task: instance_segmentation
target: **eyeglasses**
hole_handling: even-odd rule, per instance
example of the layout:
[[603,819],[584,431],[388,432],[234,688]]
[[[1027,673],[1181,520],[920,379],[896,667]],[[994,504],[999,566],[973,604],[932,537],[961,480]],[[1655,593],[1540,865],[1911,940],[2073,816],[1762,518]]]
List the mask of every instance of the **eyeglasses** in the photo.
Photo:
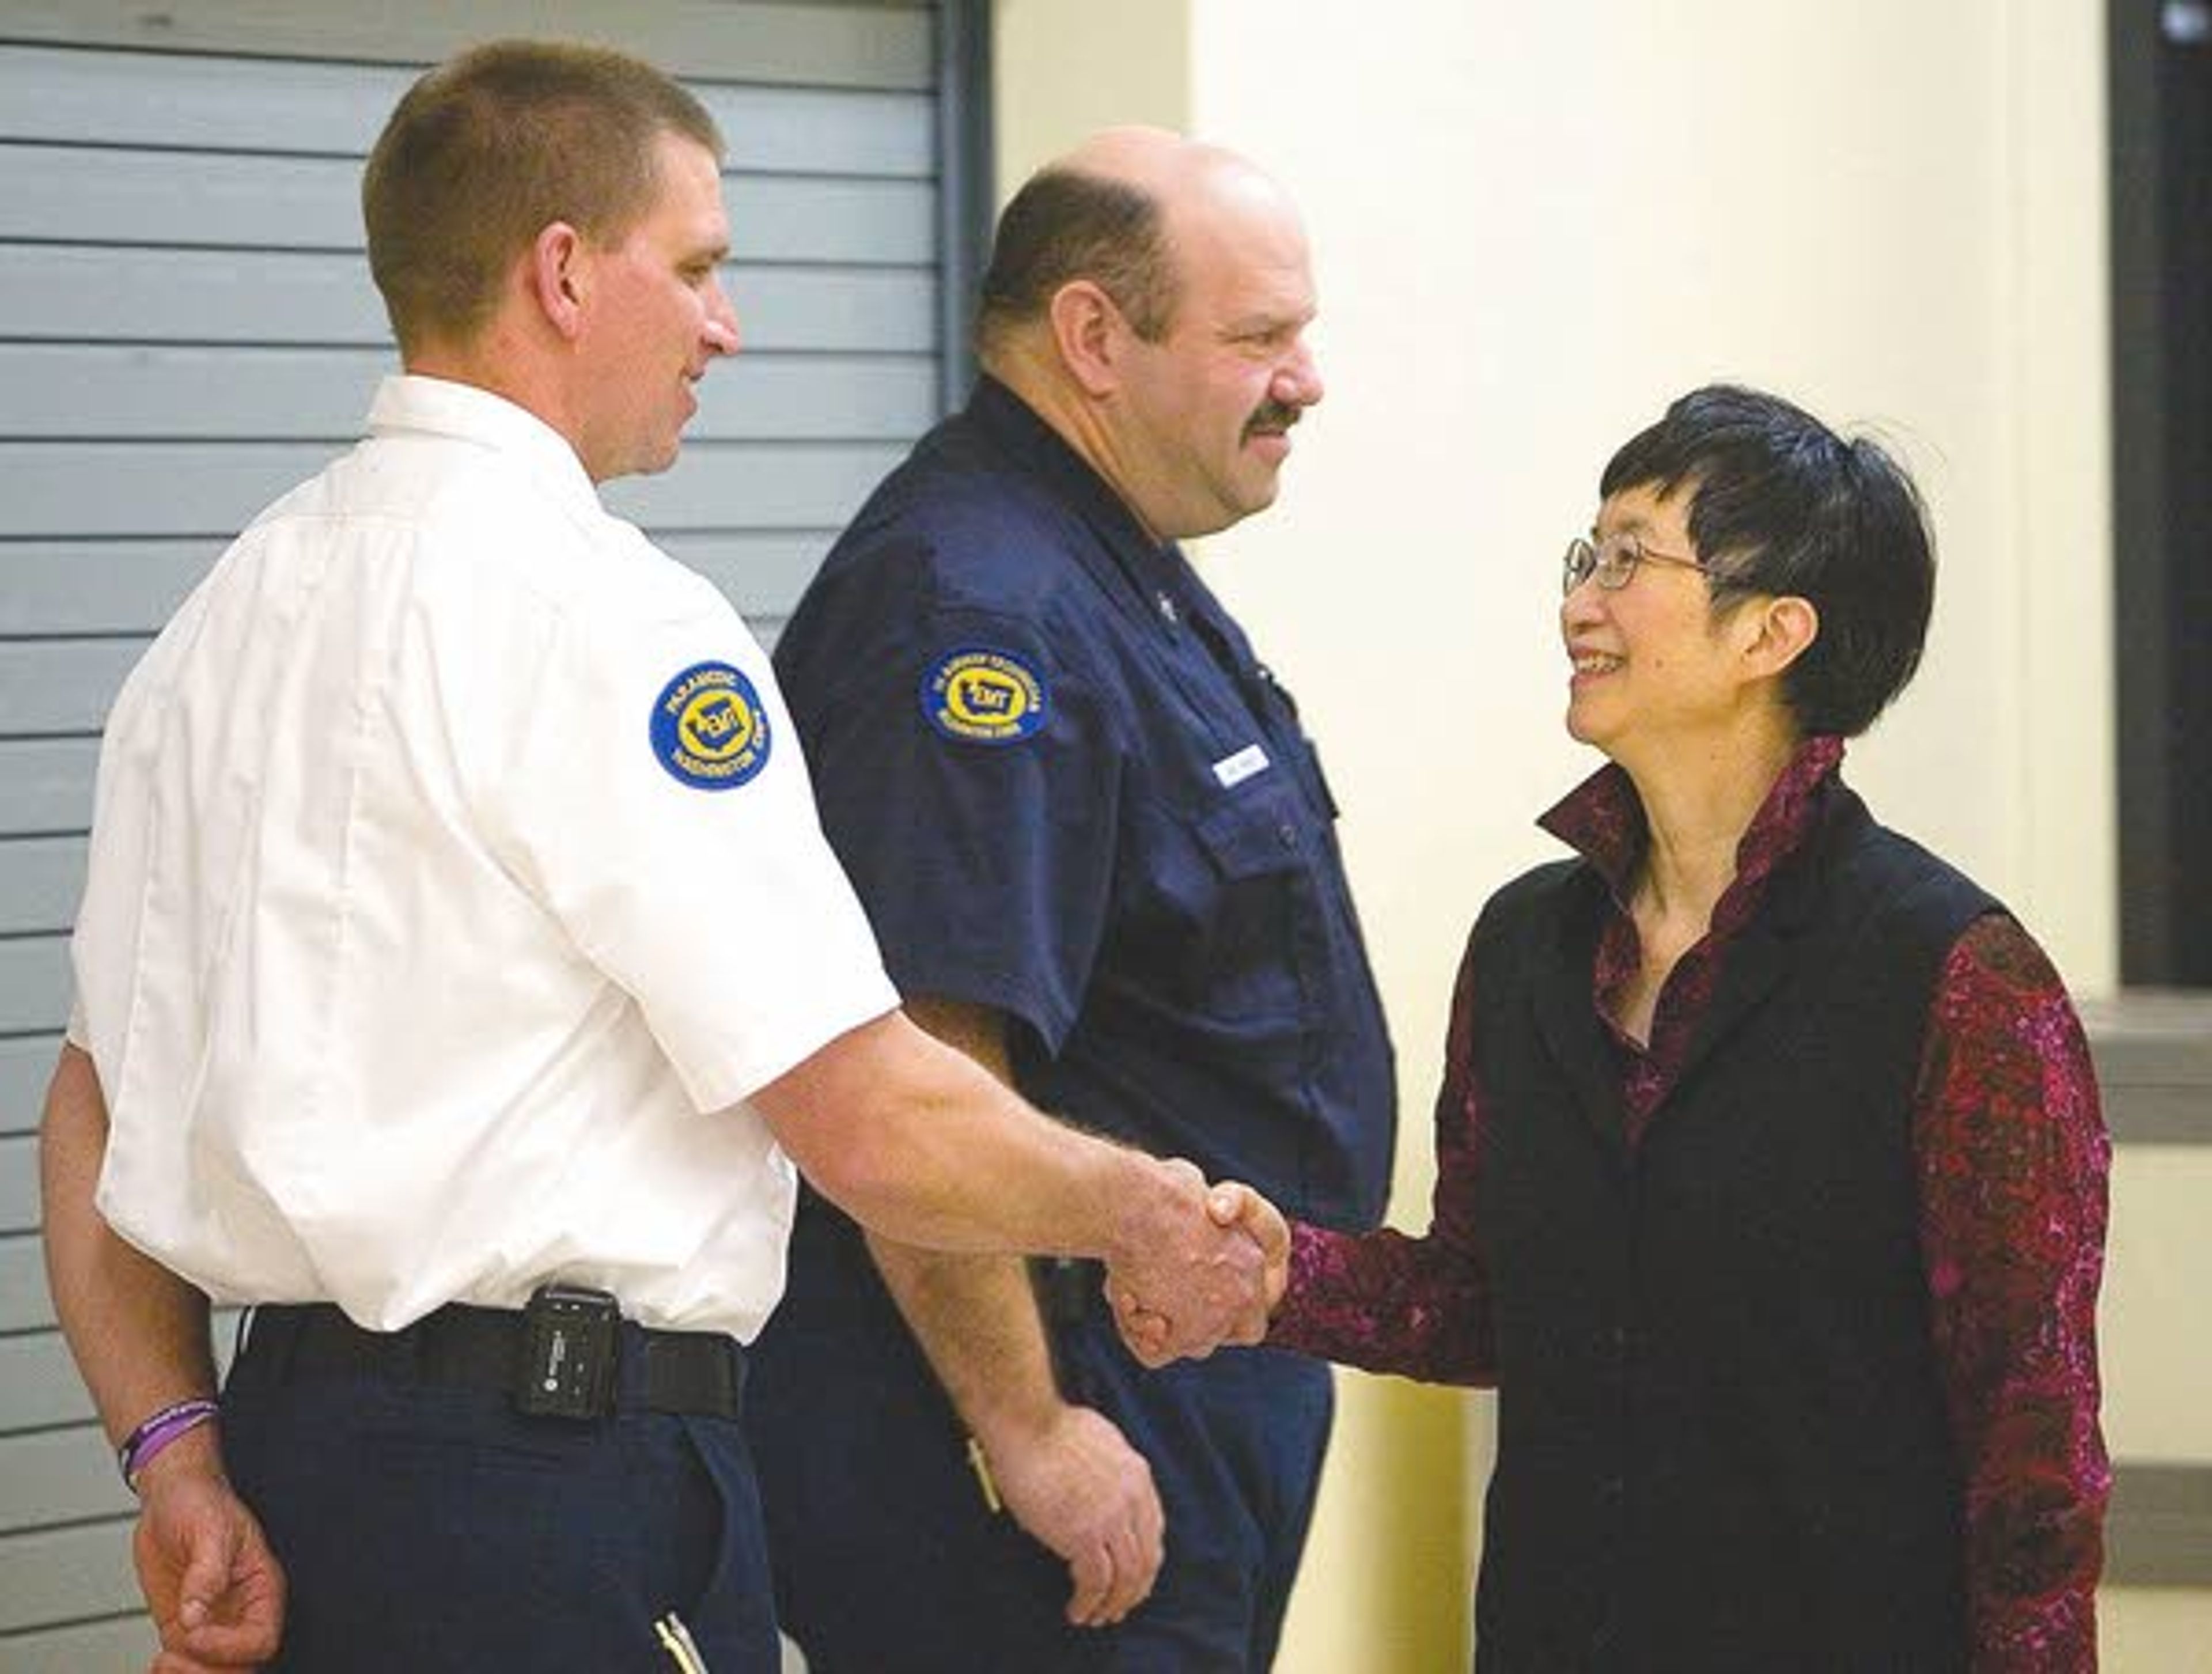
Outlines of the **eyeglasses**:
[[1641,563],[1667,564],[1710,575],[1710,567],[1701,560],[1648,549],[1635,533],[1623,531],[1595,543],[1579,536],[1570,541],[1563,557],[1562,594],[1570,594],[1593,575],[1602,590],[1617,591],[1627,586]]

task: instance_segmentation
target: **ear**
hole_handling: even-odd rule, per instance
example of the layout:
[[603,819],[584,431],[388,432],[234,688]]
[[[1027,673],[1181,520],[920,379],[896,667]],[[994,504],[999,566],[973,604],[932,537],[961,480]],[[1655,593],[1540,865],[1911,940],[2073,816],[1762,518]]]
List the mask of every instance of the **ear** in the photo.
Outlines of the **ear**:
[[1818,634],[1820,624],[1816,609],[1808,600],[1795,595],[1778,595],[1747,602],[1740,642],[1747,673],[1759,678],[1778,677],[1813,643]]
[[571,224],[558,221],[548,223],[536,237],[526,256],[525,286],[545,319],[562,338],[573,341],[583,330],[585,306],[589,294],[588,253],[582,237]]
[[1119,359],[1128,326],[1110,296],[1095,282],[1079,278],[1063,285],[1054,293],[1048,306],[1048,322],[1061,362],[1086,393],[1097,398],[1109,393],[1119,384]]

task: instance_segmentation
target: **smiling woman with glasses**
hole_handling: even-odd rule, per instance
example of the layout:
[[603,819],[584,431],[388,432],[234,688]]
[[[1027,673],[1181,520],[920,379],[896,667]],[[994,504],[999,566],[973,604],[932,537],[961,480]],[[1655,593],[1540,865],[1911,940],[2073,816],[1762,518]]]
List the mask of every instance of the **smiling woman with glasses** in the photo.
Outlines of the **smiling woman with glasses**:
[[2083,1034],[2057,972],[2005,908],[1936,855],[1880,825],[1840,775],[1844,750],[1912,677],[1931,612],[1935,563],[1920,498],[1890,454],[1768,394],[1719,386],[1685,395],[1607,464],[1592,534],[1568,545],[1559,624],[1570,665],[1567,727],[1609,760],[1540,822],[1576,855],[1526,874],[1492,898],[1467,947],[1446,1048],[1432,1226],[1421,1238],[1295,1228],[1291,1283],[1269,1342],[1378,1371],[1497,1388],[1498,1434],[1476,1610],[1477,1670],[1767,1674],[1773,1669],[2083,1671],[2095,1667],[2094,1598],[2109,1475],[2100,1427],[2094,1310],[2106,1237],[2108,1147]]

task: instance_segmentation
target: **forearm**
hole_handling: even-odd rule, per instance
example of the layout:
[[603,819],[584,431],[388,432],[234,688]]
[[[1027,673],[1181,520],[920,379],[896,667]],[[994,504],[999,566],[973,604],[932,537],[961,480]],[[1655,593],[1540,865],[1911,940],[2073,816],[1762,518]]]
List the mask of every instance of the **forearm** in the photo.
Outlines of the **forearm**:
[[951,1254],[903,1245],[871,1235],[868,1245],[890,1294],[965,1427],[994,1454],[1043,1431],[1064,1403],[1054,1377],[1048,1339],[1023,1261],[1002,1255]]
[[[1064,1405],[1055,1379],[1047,1335],[1023,1260],[998,1255],[962,1255],[927,1251],[869,1235],[868,1246],[890,1294],[961,1418],[988,1452],[1000,1454],[1042,1434]],[[972,1060],[1005,1087],[1014,1083],[1006,1022],[1000,1014],[980,1006],[917,995],[908,1000],[908,1014],[925,1032]]]
[[[1146,1462],[1104,1415],[1070,1403],[1059,1389],[1045,1324],[1022,1262],[1000,1256],[957,1255],[920,1250],[871,1236],[870,1247],[885,1284],[965,1427],[981,1497],[1068,1563],[1071,1587],[1066,1619],[1079,1626],[1101,1627],[1119,1620],[1148,1595],[1162,1559],[1164,1515]],[[970,1004],[918,997],[909,1001],[909,1014],[921,1028],[980,1064],[1003,1085],[1012,1085],[1006,1020],[998,1013]]]
[[[124,1242],[101,1219],[94,1198],[108,1138],[108,1112],[92,1060],[77,1048],[64,1044],[49,1088],[40,1137],[44,1239],[50,1286],[64,1335],[111,1440],[119,1444],[150,1416],[182,1400],[214,1395],[216,1385],[204,1295]],[[163,1648],[157,1668],[259,1667],[276,1653],[283,1621],[284,1577],[255,1519],[227,1482],[216,1426],[202,1422],[158,1447],[131,1479],[143,1501],[131,1550],[140,1586]]]
[[1293,1231],[1289,1287],[1270,1324],[1267,1344],[1370,1371],[1436,1383],[1488,1387],[1497,1381],[1489,1296],[1476,1264],[1456,1258],[1434,1233],[1417,1239],[1388,1228],[1358,1237],[1299,1225]]
[[969,1059],[931,1038],[901,1014],[894,1014],[853,1031],[755,1095],[753,1101],[815,1187],[872,1232],[901,1244],[971,1253],[1052,1253],[1111,1258],[1142,1251],[1146,1240],[1188,1209],[1192,1196],[1158,1160],[1067,1129],[1036,1111]]
[[[124,1241],[108,1227],[95,1207],[94,1194],[107,1141],[107,1111],[92,1060],[75,1046],[64,1045],[49,1088],[41,1129],[40,1154],[45,1251],[50,1287],[64,1336],[110,1438],[118,1443],[149,1415],[181,1399],[213,1394],[216,1385],[205,1296]],[[190,1450],[197,1453],[208,1443],[204,1437]]]

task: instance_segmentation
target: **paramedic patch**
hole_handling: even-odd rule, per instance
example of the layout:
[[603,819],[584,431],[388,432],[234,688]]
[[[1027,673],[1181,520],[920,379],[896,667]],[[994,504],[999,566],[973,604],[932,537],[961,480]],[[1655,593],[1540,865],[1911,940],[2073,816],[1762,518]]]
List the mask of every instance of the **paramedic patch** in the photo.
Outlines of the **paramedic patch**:
[[681,783],[704,790],[726,790],[746,783],[767,764],[772,743],[769,719],[754,685],[744,673],[726,662],[704,661],[690,667],[669,682],[654,703],[650,721],[653,753],[664,769]]
[[1024,661],[1004,652],[974,648],[947,654],[924,675],[920,694],[923,712],[933,727],[950,739],[994,744],[1014,742],[1031,736],[1044,726],[1049,710],[1044,684]]

